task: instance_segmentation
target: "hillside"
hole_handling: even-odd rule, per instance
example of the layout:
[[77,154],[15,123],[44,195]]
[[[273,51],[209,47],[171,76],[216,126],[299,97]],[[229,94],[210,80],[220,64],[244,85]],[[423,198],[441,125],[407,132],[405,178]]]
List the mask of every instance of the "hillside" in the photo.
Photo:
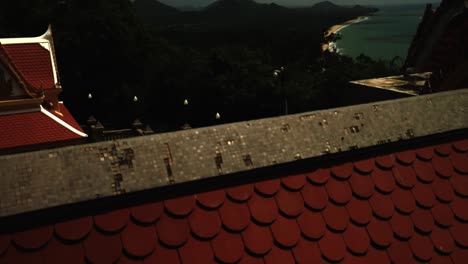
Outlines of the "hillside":
[[134,4],[135,11],[138,17],[143,21],[147,23],[159,22],[164,21],[173,17],[179,15],[180,11],[173,7],[162,3],[157,0],[135,0]]
[[207,11],[215,11],[220,12],[218,11],[235,10],[245,10],[259,8],[261,5],[252,0],[219,0],[209,5],[204,9]]

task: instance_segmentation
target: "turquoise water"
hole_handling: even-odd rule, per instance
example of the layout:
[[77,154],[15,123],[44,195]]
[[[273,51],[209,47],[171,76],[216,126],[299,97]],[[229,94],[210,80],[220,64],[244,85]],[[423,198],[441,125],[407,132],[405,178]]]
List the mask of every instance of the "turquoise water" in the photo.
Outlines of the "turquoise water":
[[425,4],[415,5],[379,6],[379,11],[370,16],[368,20],[348,26],[339,31],[343,38],[336,43],[339,53],[355,57],[364,54],[375,59],[385,59],[390,60],[397,56],[405,60],[411,42],[424,13],[425,8]]

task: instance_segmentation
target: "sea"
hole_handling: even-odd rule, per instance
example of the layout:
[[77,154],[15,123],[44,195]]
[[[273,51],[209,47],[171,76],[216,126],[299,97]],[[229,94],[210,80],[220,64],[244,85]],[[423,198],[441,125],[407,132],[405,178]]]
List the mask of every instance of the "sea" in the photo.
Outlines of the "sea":
[[[403,60],[406,58],[408,49],[411,43],[424,14],[425,8],[425,4],[414,4],[410,5],[398,5],[376,6],[380,10],[360,22],[346,26],[337,32],[341,34],[342,38],[335,43],[338,52],[352,57],[356,57],[363,54],[375,59],[393,60],[397,55]],[[439,4],[432,4],[435,7]]]

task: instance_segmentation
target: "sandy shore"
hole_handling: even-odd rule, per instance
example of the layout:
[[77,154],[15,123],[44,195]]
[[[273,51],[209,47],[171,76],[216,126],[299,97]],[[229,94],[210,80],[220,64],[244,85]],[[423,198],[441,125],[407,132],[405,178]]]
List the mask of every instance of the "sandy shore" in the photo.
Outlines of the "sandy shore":
[[[368,17],[358,17],[358,18],[350,20],[347,21],[341,24],[335,25],[331,27],[328,29],[326,35],[325,33],[325,38],[333,34],[337,33],[344,28],[352,24],[358,23],[364,21],[368,19]],[[329,50],[330,44],[332,43],[322,44],[322,51],[324,51]]]

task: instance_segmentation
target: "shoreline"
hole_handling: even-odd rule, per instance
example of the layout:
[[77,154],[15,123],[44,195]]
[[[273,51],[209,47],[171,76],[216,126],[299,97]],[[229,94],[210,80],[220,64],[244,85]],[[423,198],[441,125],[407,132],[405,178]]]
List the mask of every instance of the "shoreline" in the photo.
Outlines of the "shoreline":
[[[359,23],[365,21],[369,19],[369,17],[367,16],[361,16],[357,18],[343,22],[345,23],[334,25],[327,30],[327,33],[326,33],[324,38],[329,37],[330,35],[338,33],[338,32],[347,27],[353,24]],[[324,52],[328,50],[330,50],[331,47],[335,47],[336,46],[334,42],[330,42],[322,45],[322,51]]]

